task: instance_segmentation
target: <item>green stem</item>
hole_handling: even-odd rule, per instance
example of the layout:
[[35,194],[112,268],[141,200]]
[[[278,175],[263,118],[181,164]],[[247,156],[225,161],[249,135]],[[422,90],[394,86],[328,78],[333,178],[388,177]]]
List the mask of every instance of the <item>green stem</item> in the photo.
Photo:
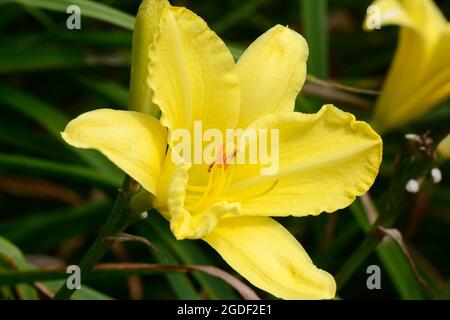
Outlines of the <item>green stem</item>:
[[[128,109],[145,113],[155,116],[157,116],[158,111],[155,105],[151,101],[151,91],[147,84],[148,70],[150,59],[148,56],[148,51],[157,29],[159,19],[164,7],[168,5],[168,0],[143,0],[139,9],[135,23],[132,48],[132,65],[130,85],[129,104]],[[109,248],[107,238],[116,236],[123,232],[127,227],[138,220],[143,218],[141,213],[147,211],[151,205],[150,201],[138,191],[139,187],[135,188],[130,185],[130,180],[127,176],[123,184],[123,191],[120,192],[116,200],[114,207],[104,228],[100,233],[93,244],[83,258],[79,266],[82,274],[87,275],[100,260]],[[69,299],[74,292],[64,284],[56,294],[54,298],[58,300]],[[132,198],[139,193],[139,196],[135,199]]]
[[[119,193],[107,222],[105,226],[99,234],[94,242],[88,251],[84,256],[79,265],[82,275],[87,275],[100,260],[109,248],[110,244],[106,241],[108,237],[116,236],[123,232],[130,224],[136,220],[136,217],[127,210],[127,205],[124,194]],[[74,292],[74,290],[69,289],[65,282],[53,298],[56,300],[64,300],[69,299]],[[125,179],[124,185],[128,184],[128,179]]]
[[[377,247],[384,238],[376,230],[377,226],[382,226],[386,228],[391,228],[396,222],[404,209],[404,204],[405,200],[402,194],[401,189],[392,187],[395,190],[391,192],[391,196],[387,198],[385,212],[381,213],[377,220],[372,227],[366,219],[364,210],[360,207],[359,202],[355,202],[350,206],[350,210],[353,211],[355,217],[359,219],[360,224],[364,226],[364,229],[367,229],[367,234],[363,241],[352,254],[336,275],[336,281],[338,289],[339,290],[343,287],[354,273],[363,263],[367,258]],[[395,181],[390,183],[396,185]]]
[[[376,229],[378,225],[387,228],[391,228],[399,218],[403,208],[399,205],[395,205],[389,212],[389,214],[379,216],[373,227],[369,228],[368,221],[362,222],[368,230],[366,236],[362,242],[342,267],[336,276],[337,287],[341,289],[347,282],[354,273],[363,263],[367,258],[377,247],[383,239],[383,236],[379,234]],[[365,214],[362,208],[357,207],[356,202],[350,206],[351,210],[355,212],[355,217],[359,216],[362,220]],[[400,202],[402,198],[398,198]]]
[[355,272],[377,246],[381,243],[382,238],[377,236],[373,233],[369,233],[362,242],[357,249],[353,252],[351,256],[346,262],[336,276],[336,282],[338,288],[342,288],[347,282]]
[[327,79],[329,75],[329,69],[328,26],[327,22],[328,12],[328,0],[300,0],[301,16],[305,38],[307,39],[310,51],[308,62],[308,67],[309,73],[322,79]]

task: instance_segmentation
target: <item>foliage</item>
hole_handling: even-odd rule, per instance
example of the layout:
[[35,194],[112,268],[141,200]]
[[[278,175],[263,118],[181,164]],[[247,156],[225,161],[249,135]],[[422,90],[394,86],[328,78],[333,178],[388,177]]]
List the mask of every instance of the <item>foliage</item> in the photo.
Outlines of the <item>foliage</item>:
[[[10,274],[20,280],[33,270],[78,263],[106,221],[122,179],[123,174],[101,155],[93,151],[74,149],[62,142],[59,133],[70,118],[97,106],[127,109],[132,30],[139,0],[50,0],[0,0],[0,237],[0,299],[32,299],[47,298],[45,288],[54,293],[61,282],[38,281],[44,288],[32,281],[1,284]],[[429,176],[430,169],[439,164],[421,153],[422,144],[409,141],[403,137],[406,133],[429,134],[436,143],[448,134],[450,119],[450,103],[448,101],[417,121],[384,137],[384,157],[380,175],[370,194],[379,217],[377,225],[401,230],[404,248],[394,241],[380,243],[380,234],[369,224],[367,198],[334,215],[322,215],[318,218],[279,219],[303,244],[318,266],[337,275],[339,296],[344,299],[366,298],[413,299],[448,299],[450,260],[448,253],[450,213],[450,167],[448,162],[439,165],[444,178],[440,184],[427,183],[419,194],[408,194],[403,187],[409,179]],[[361,119],[370,120],[375,91],[379,90],[394,52],[397,38],[397,29],[390,28],[380,33],[367,34],[360,28],[370,1],[337,0],[333,1],[293,0],[285,1],[256,0],[196,1],[188,2],[179,0],[171,3],[185,6],[200,14],[226,41],[236,59],[253,39],[275,24],[287,25],[305,35],[311,46],[310,78],[296,105],[297,111],[316,112],[323,103],[333,103]],[[74,297],[84,299],[137,298],[156,299],[239,299],[238,293],[225,282],[211,275],[195,271],[191,273],[156,272],[140,274],[113,272],[88,279],[88,286]],[[162,255],[140,243],[118,243],[107,254],[102,261],[212,265],[233,273],[213,250],[200,242],[176,241],[170,232],[166,220],[151,212],[147,219],[131,226],[127,231],[147,239],[161,251]],[[79,4],[82,10],[82,30],[66,29],[67,4]],[[382,290],[368,290],[366,267],[373,264],[380,265],[382,272]],[[450,7],[447,1],[436,2],[448,14]],[[257,291],[262,298],[272,298],[263,292]]]

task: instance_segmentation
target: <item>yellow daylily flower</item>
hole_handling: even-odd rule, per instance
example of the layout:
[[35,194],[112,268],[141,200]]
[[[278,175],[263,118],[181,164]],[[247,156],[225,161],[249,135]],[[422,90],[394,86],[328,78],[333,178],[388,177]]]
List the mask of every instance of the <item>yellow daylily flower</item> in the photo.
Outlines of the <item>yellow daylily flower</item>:
[[438,144],[437,148],[437,152],[439,156],[443,159],[447,160],[450,159],[450,134],[449,134]]
[[364,25],[366,29],[371,26],[377,21],[383,25],[400,25],[399,43],[388,76],[376,105],[374,120],[374,126],[378,132],[384,132],[404,125],[418,118],[443,101],[450,95],[450,25],[444,16],[432,0],[375,0],[372,6],[377,10],[370,10]]
[[[266,32],[251,45],[236,64],[224,43],[201,18],[185,8],[168,6],[163,11],[159,24],[159,31],[150,52],[150,59],[148,83],[153,93],[153,102],[161,109],[161,121],[142,113],[104,109],[88,112],[71,121],[62,134],[65,141],[74,146],[99,150],[153,195],[153,206],[170,222],[171,230],[177,239],[202,239],[212,246],[230,266],[256,286],[278,297],[286,299],[327,299],[335,297],[336,285],[331,275],[315,266],[299,242],[284,227],[268,216],[304,216],[336,211],[350,205],[356,196],[366,193],[377,175],[382,156],[382,140],[366,123],[355,120],[354,116],[329,105],[324,106],[317,114],[294,113],[295,100],[306,78],[307,45],[303,37],[289,28],[278,25]],[[178,128],[194,134],[195,121],[201,121],[204,128],[211,128],[223,132],[229,129],[279,129],[279,171],[273,175],[260,175],[263,163],[243,164],[194,163],[186,161],[176,151],[174,134]],[[236,148],[235,157],[245,150]]]

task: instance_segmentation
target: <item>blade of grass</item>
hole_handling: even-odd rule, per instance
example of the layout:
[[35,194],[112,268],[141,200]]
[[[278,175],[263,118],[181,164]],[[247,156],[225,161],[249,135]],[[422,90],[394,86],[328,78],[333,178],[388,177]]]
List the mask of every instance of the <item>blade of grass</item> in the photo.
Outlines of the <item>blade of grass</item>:
[[19,49],[12,50],[8,49],[0,51],[0,74],[36,71],[44,70],[63,69],[83,67],[83,66],[92,67],[104,66],[113,67],[130,66],[130,54],[126,53],[102,55],[87,53],[81,49],[67,48],[41,48]]
[[117,31],[113,32],[109,31],[100,31],[94,30],[87,32],[80,33],[67,30],[62,30],[58,29],[50,32],[28,32],[24,34],[14,35],[3,35],[0,41],[0,48],[8,48],[2,50],[6,51],[33,50],[37,44],[42,48],[46,45],[53,49],[57,46],[64,45],[74,46],[79,45],[85,45],[91,48],[112,48],[110,49],[123,48],[128,49],[131,45],[131,33],[128,31]]
[[[141,222],[133,226],[134,229],[136,229],[137,233],[144,237],[153,243],[157,248],[163,252],[165,259],[158,254],[154,251],[150,251],[153,257],[158,263],[165,263],[176,264],[181,263],[171,252],[168,246],[158,237],[152,232],[149,232],[150,230],[145,222]],[[192,299],[196,300],[200,299],[200,298],[191,280],[188,276],[184,274],[174,273],[165,273],[165,276],[179,299]]]
[[[0,227],[0,234],[5,238],[16,244],[28,252],[42,252],[55,248],[63,241],[73,236],[94,232],[99,226],[103,224],[113,203],[107,200],[84,204],[75,208],[63,209],[43,213],[29,214],[4,223]],[[34,240],[39,238],[39,242]]]
[[16,122],[13,123],[5,121],[0,121],[0,142],[6,146],[10,146],[19,149],[20,152],[25,151],[35,155],[49,157],[59,159],[69,159],[74,155],[70,152],[59,143],[58,143],[50,136],[46,134],[37,134],[21,125]]
[[51,30],[55,27],[55,23],[47,13],[38,8],[30,7],[26,7],[25,10],[29,15],[33,17],[44,26],[47,30]]
[[[169,228],[167,222],[156,212],[152,212],[147,220],[147,224],[150,228],[152,233],[156,234],[175,254],[184,264],[200,265],[214,265],[211,259],[207,256],[196,242],[187,240],[185,241],[177,241],[173,236]],[[228,286],[219,280],[203,273],[195,272],[192,274],[212,299],[224,299],[229,300],[238,299],[238,295]]]
[[[27,262],[21,251],[12,243],[4,238],[0,237],[0,260],[5,257],[13,264],[15,270],[8,270],[0,272],[0,285],[8,284],[9,282],[1,277],[8,278],[7,274],[10,272],[15,273],[32,274],[37,272],[36,267]],[[101,300],[112,299],[109,297],[84,285],[74,295],[74,299],[85,300]],[[18,284],[16,283],[20,299],[37,299],[37,294],[35,289],[28,284]],[[60,286],[65,282],[63,281],[44,281],[42,284],[47,288],[54,292]],[[62,277],[50,277],[50,279],[66,279],[68,274],[64,271],[61,273]],[[35,281],[29,281],[32,282],[41,281],[38,279]]]
[[308,65],[309,73],[322,79],[327,79],[329,75],[329,49],[328,45],[329,41],[327,20],[328,14],[328,0],[300,0],[301,12],[301,17],[303,25],[303,31],[309,47],[310,54],[308,60]]
[[[9,108],[35,121],[61,142],[60,133],[69,121],[68,117],[53,106],[37,98],[12,87],[6,86],[0,83],[0,103]],[[64,143],[67,148],[76,154],[94,168],[108,176],[100,180],[108,180],[116,182],[122,175],[108,160],[99,154],[91,150],[84,150],[70,147]]]
[[[29,266],[23,255],[19,249],[14,245],[12,243],[1,237],[0,238],[0,269],[5,270],[0,272],[0,273],[19,270],[20,271],[29,269]],[[37,293],[34,288],[26,284],[21,284],[16,287],[16,291],[20,299],[37,299]],[[4,285],[4,282],[0,281],[0,285]]]
[[228,47],[235,61],[238,61],[240,57],[241,57],[245,50],[245,48],[241,45],[234,43],[227,43],[227,47]]
[[[81,289],[75,291],[75,292],[72,297],[72,300],[110,300],[113,299],[109,296],[103,293],[93,289],[85,285],[82,285]],[[59,287],[64,284],[64,280],[58,280],[54,281],[46,281],[41,283],[46,287],[53,293],[57,291]],[[66,276],[67,278],[67,274],[66,272]]]
[[13,87],[0,84],[0,101],[4,107],[9,107],[10,109],[20,113],[35,121],[39,124],[55,137],[59,137],[61,130],[63,130],[69,119],[61,112],[54,107],[32,96]]
[[66,179],[69,181],[75,181],[80,183],[91,184],[104,187],[117,189],[120,186],[121,176],[113,176],[106,174],[101,174],[86,167],[51,161],[19,155],[3,154],[0,153],[0,171],[11,173],[25,173],[45,177],[49,177],[59,179]]
[[243,2],[241,6],[237,7],[237,9],[232,11],[228,14],[212,25],[212,29],[219,34],[224,32],[236,24],[245,19],[252,14],[261,6],[268,1],[266,0],[252,0]]
[[15,3],[27,6],[62,12],[66,13],[67,8],[71,5],[76,5],[80,7],[81,13],[84,17],[88,17],[113,24],[117,26],[132,30],[134,26],[134,18],[132,15],[122,12],[121,11],[103,4],[87,0],[0,0],[0,4]]
[[[1,288],[0,286],[0,298],[6,300],[14,300],[15,298],[14,293],[11,287],[2,286]],[[1,267],[0,270],[0,272],[2,272],[4,271]]]
[[[394,286],[402,299],[423,299],[424,297],[421,287],[416,278],[410,264],[398,245],[394,242],[388,242],[386,243],[382,243],[376,247],[376,252],[383,265],[392,281]],[[365,233],[369,232],[371,227],[363,208],[358,200],[350,206],[350,210],[361,229]]]
[[128,103],[128,90],[122,86],[118,84],[104,80],[100,78],[96,79],[88,77],[82,76],[76,76],[75,79],[85,88],[95,92],[107,98],[116,104],[117,106],[125,108]]
[[50,34],[52,40],[56,40],[59,44],[61,40],[62,41],[72,45],[77,44],[87,45],[95,47],[107,48],[108,47],[125,48],[129,48],[131,45],[132,34],[128,31],[97,31],[95,30],[81,33],[65,30],[63,31],[59,30]]
[[[156,264],[128,263],[104,263],[96,266],[87,278],[89,279],[107,277],[137,275],[144,275],[153,274],[156,272],[186,272],[199,271],[211,275],[228,283],[238,290],[244,299],[259,300],[259,298],[254,291],[239,280],[222,270],[215,267],[202,265]],[[33,270],[28,270],[19,272],[15,271],[0,273],[0,283],[8,284],[27,283],[27,282],[67,278],[67,273],[63,270],[43,270],[39,271]]]
[[0,40],[0,48],[8,48],[2,50],[16,50],[16,51],[28,49],[40,44],[48,38],[48,33],[28,33],[14,36],[8,35],[2,35],[2,38]]
[[[25,13],[21,8],[15,7],[4,7],[0,12],[0,30],[4,30],[8,26],[14,22],[18,21]],[[0,0],[0,5],[2,2],[2,0]]]

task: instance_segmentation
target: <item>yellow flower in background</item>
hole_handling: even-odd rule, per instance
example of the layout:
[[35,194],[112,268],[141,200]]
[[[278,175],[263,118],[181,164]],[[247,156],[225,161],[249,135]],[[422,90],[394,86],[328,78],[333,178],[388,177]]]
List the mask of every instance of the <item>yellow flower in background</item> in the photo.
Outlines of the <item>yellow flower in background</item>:
[[450,134],[449,134],[438,144],[437,148],[437,152],[439,156],[446,160],[450,159]]
[[[295,100],[305,81],[308,50],[306,42],[298,33],[279,25],[266,32],[251,45],[236,64],[224,43],[206,24],[201,18],[185,8],[167,6],[162,13],[157,36],[150,52],[150,75],[148,81],[153,93],[153,102],[161,109],[161,121],[143,113],[102,109],[83,114],[68,124],[62,135],[66,142],[76,147],[96,149],[100,151],[153,195],[153,206],[170,221],[171,230],[177,239],[202,239],[212,246],[228,264],[254,285],[278,297],[286,299],[328,299],[335,297],[336,285],[331,275],[315,266],[299,242],[280,224],[270,217],[318,215],[322,212],[332,212],[344,208],[369,189],[377,175],[382,155],[382,140],[366,123],[355,120],[354,116],[329,105],[312,115],[294,112]],[[173,133],[181,128],[193,134],[195,121],[201,121],[204,128],[216,129],[222,133],[228,129],[279,129],[279,171],[273,175],[260,175],[261,163],[220,165],[212,163],[195,164],[184,161],[175,153]],[[246,150],[236,149],[234,156]],[[181,161],[174,162],[174,156]]]
[[400,32],[399,43],[388,76],[376,105],[374,120],[374,125],[377,131],[384,132],[404,125],[418,118],[450,96],[450,25],[444,16],[432,0],[378,0],[373,3],[374,10],[370,10],[365,23],[365,28],[373,29],[373,23],[378,20],[382,26],[389,25],[400,25]]

